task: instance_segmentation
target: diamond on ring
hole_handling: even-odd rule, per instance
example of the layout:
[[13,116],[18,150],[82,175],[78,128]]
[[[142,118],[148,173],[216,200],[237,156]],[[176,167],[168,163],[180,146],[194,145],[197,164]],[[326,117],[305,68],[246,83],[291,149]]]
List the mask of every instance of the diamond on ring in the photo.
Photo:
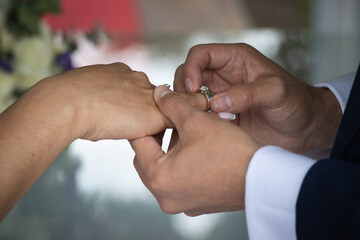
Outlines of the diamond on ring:
[[210,111],[211,111],[210,106],[210,101],[213,96],[213,94],[209,91],[208,87],[204,86],[201,86],[200,89],[200,93],[204,94],[207,100],[207,110]]

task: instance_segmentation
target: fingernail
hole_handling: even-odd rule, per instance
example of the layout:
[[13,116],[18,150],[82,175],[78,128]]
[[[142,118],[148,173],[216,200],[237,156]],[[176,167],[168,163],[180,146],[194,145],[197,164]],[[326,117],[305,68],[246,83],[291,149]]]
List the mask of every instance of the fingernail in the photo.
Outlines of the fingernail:
[[193,85],[192,81],[188,78],[186,78],[185,83],[186,90],[189,92],[192,92],[193,86]]
[[154,94],[160,98],[171,92],[172,91],[168,90],[170,89],[164,86],[159,86],[155,88]]
[[171,85],[167,84],[162,85],[169,89],[171,87],[169,86]]
[[236,119],[236,115],[231,113],[225,112],[219,112],[218,114],[220,118],[230,120],[234,120]]
[[220,96],[215,96],[212,101],[214,102],[215,107],[217,111],[225,111],[223,112],[230,110],[232,106],[231,98],[226,95],[218,95]]

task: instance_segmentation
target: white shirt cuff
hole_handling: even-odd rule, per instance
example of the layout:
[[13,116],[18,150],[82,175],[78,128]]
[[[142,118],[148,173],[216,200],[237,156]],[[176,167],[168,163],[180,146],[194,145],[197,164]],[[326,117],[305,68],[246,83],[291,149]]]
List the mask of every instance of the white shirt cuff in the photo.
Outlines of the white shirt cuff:
[[301,155],[295,154],[287,151],[279,147],[271,146],[266,146],[259,149],[254,155],[249,165],[246,177],[245,204],[246,216],[248,229],[249,239],[253,240],[262,239],[272,240],[287,239],[287,240],[296,239],[295,222],[296,203],[300,188],[304,178],[309,169],[316,161]]
[[324,83],[320,83],[315,85],[317,87],[325,87],[329,89],[336,97],[341,107],[343,114],[347,103],[350,93],[355,77],[355,71],[354,73],[350,73],[337,78],[336,78]]

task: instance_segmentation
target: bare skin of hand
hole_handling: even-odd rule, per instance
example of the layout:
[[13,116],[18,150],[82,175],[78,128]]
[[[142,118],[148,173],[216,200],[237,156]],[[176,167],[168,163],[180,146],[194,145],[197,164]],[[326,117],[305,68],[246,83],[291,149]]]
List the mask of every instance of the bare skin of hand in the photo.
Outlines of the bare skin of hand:
[[[173,125],[161,113],[158,109],[153,98],[154,87],[144,73],[133,71],[125,64],[118,63],[107,65],[97,65],[77,69],[42,80],[28,91],[14,104],[0,115],[0,167],[0,220],[4,218],[11,209],[67,146],[77,138],[92,140],[137,138],[158,133]],[[195,106],[204,109],[207,104],[203,94],[185,94],[184,97]]]
[[165,154],[161,148],[161,136],[154,137],[150,136],[130,141],[136,154],[134,165],[143,182],[155,197],[164,212],[173,214],[183,212],[188,215],[193,216],[208,213],[239,210],[244,209],[245,177],[248,165],[253,155],[260,146],[254,140],[238,127],[217,117],[217,115],[200,111],[188,104],[183,97],[161,86],[156,88],[154,95],[155,100],[160,110],[174,125],[177,130],[179,138],[176,144]]
[[197,92],[201,85],[206,85],[215,95],[210,104],[212,111],[219,112],[229,112],[237,114],[237,119],[233,122],[252,136],[255,140],[264,145],[276,145],[295,152],[302,152],[314,149],[324,149],[332,147],[342,116],[341,108],[335,96],[327,89],[313,87],[297,79],[251,46],[239,43],[241,44],[210,44],[194,46],[189,52],[185,63],[179,66],[175,75],[174,87],[177,92]]
[[[153,99],[153,93],[155,86],[150,83],[146,75],[142,72],[132,71],[127,65],[120,63],[108,65],[100,65],[76,69],[76,71],[64,73],[59,79],[57,75],[45,83],[52,81],[55,89],[57,84],[63,93],[78,123],[76,137],[90,140],[111,139],[130,139],[155,134],[161,131],[167,127],[171,127],[171,123],[160,113]],[[191,104],[201,109],[206,109],[206,99],[199,94],[185,94],[184,96]]]

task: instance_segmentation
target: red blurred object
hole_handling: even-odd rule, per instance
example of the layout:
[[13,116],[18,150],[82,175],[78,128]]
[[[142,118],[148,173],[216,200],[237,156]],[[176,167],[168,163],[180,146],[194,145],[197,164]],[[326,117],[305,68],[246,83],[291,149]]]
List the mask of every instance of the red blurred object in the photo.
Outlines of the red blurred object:
[[96,26],[100,26],[109,33],[117,35],[119,34],[130,35],[138,35],[143,30],[142,22],[140,18],[139,9],[136,0],[61,0],[62,12],[58,15],[48,15],[44,16],[44,20],[49,23],[52,28],[58,30],[78,29],[88,31],[92,30]]

